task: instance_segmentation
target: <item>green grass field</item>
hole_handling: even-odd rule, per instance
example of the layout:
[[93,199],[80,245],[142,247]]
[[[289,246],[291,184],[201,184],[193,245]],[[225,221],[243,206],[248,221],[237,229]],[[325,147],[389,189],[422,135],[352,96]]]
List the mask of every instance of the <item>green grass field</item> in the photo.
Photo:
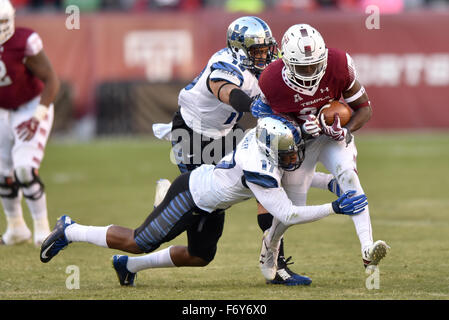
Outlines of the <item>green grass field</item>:
[[[39,250],[30,244],[11,247],[0,247],[0,299],[225,299],[449,299],[449,133],[403,133],[378,135],[362,134],[357,137],[359,175],[369,200],[374,238],[386,240],[392,248],[380,267],[380,289],[369,290],[365,288],[366,275],[362,266],[359,243],[351,218],[344,216],[332,216],[314,223],[291,227],[286,234],[286,254],[293,257],[292,270],[308,275],[314,280],[310,287],[291,287],[266,285],[258,267],[261,233],[257,225],[255,200],[251,200],[237,205],[227,211],[225,228],[215,260],[206,268],[179,268],[146,270],[139,273],[135,288],[120,288],[109,259],[119,251],[78,243],[72,244],[46,265],[39,261]],[[160,178],[174,179],[178,174],[177,168],[168,161],[169,143],[141,138],[133,139],[98,140],[87,144],[50,141],[41,171],[46,186],[50,220],[52,227],[60,215],[69,214],[77,222],[90,225],[103,225],[116,224],[133,228],[141,224],[152,208],[156,180]],[[80,272],[80,289],[67,290],[66,286],[67,266],[78,265]],[[309,204],[319,204],[335,199],[330,192],[311,189]],[[162,247],[172,244],[185,244],[187,238],[183,235]],[[5,220],[3,216],[0,220],[0,232],[5,231]],[[31,227],[31,219],[25,205],[26,219]]]

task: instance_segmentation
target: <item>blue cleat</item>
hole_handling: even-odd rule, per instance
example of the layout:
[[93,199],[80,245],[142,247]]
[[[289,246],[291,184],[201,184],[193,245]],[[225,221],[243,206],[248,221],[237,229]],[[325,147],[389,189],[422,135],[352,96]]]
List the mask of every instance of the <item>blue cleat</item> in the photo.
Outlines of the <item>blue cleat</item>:
[[114,269],[115,269],[120,285],[125,286],[134,286],[134,281],[136,277],[137,274],[135,273],[130,272],[127,268],[127,266],[128,256],[124,255],[114,255],[112,259],[112,264]]
[[40,257],[41,262],[46,263],[50,261],[54,256],[58,254],[60,250],[64,249],[69,243],[64,233],[67,226],[76,223],[68,216],[63,214],[58,220],[54,228],[47,238],[43,242],[41,246]]
[[275,278],[271,281],[267,281],[267,284],[281,284],[289,286],[304,285],[309,285],[313,282],[309,277],[300,275],[295,273],[289,269],[287,265],[294,263],[292,262],[288,263],[291,257],[286,259],[279,255],[278,262],[278,267]]

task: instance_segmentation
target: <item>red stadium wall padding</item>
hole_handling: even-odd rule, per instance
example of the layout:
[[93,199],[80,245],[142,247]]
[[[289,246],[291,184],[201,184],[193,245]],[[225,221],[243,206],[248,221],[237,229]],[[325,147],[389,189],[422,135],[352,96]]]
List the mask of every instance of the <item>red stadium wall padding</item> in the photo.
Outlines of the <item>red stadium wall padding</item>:
[[[81,14],[80,29],[69,30],[66,26],[67,15],[32,15],[18,16],[16,24],[33,28],[40,34],[44,41],[44,47],[60,77],[71,84],[75,100],[76,114],[80,117],[95,110],[94,96],[96,87],[103,82],[113,81],[145,80],[152,82],[190,81],[201,71],[211,54],[225,46],[227,25],[241,15],[208,10],[191,13],[174,12],[133,14]],[[260,15],[270,26],[278,42],[287,28],[295,23],[309,23],[320,31],[329,47],[336,47],[347,51],[354,58],[360,81],[365,85],[374,110],[373,117],[366,128],[449,128],[449,110],[446,106],[449,94],[449,43],[447,33],[449,29],[449,13],[427,12],[417,12],[395,15],[381,15],[379,29],[368,29],[365,24],[368,15],[330,11],[314,13],[290,13],[271,11]]]

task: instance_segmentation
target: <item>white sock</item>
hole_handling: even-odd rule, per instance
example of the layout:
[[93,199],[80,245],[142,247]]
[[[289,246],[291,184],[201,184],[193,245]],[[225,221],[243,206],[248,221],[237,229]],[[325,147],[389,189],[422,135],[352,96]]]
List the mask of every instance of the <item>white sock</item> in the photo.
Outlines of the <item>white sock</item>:
[[48,220],[46,197],[45,192],[39,199],[35,200],[33,200],[26,198],[25,199],[31,214],[33,220],[40,221]]
[[[370,218],[369,207],[367,205],[362,213],[352,216],[351,217],[353,221],[361,246],[362,255],[365,248],[373,244],[372,230]],[[340,186],[344,192],[351,190],[356,190],[356,195],[365,194],[362,188],[357,174],[353,170],[348,170],[343,174],[339,177],[339,181]]]
[[21,203],[22,196],[20,191],[18,196],[14,198],[11,198],[1,197],[1,199],[4,211],[7,218],[23,218],[23,215]]
[[370,217],[368,205],[363,212],[357,215],[351,216],[352,219],[355,226],[357,235],[358,235],[361,246],[361,250],[363,254],[364,249],[373,244],[373,241]]
[[272,226],[270,227],[270,231],[268,235],[268,239],[270,247],[275,248],[277,248],[285,232],[288,228],[289,227],[281,223],[278,219],[274,218],[273,217]]
[[12,198],[7,198],[1,197],[1,199],[7,222],[7,229],[11,228],[15,229],[16,228],[20,229],[21,228],[27,228],[26,223],[23,217],[23,213],[21,203],[22,195],[20,191],[18,197]]
[[172,261],[170,254],[170,249],[172,246],[168,247],[168,248],[139,257],[128,257],[127,268],[130,272],[135,273],[142,270],[150,268],[161,268],[176,267]]
[[108,248],[106,240],[106,236],[108,228],[112,225],[104,227],[90,226],[86,226],[75,223],[65,228],[65,234],[68,241],[75,242],[87,242],[99,246],[103,247]]

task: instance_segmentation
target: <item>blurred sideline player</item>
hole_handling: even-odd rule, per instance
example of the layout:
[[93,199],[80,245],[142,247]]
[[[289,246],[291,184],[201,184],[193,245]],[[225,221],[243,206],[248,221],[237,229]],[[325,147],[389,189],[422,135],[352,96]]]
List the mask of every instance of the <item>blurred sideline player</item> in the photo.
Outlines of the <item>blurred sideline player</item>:
[[44,150],[52,127],[54,112],[52,103],[59,89],[59,81],[43,49],[42,41],[38,34],[32,30],[25,28],[14,27],[15,11],[9,0],[0,0],[0,195],[6,216],[7,224],[6,232],[1,236],[0,244],[12,245],[29,240],[31,236],[31,232],[24,221],[21,204],[22,194],[25,199],[33,219],[34,235],[34,242],[38,247],[50,232],[48,221],[46,198],[43,184],[40,178],[38,170],[44,155]]
[[[120,255],[113,256],[113,265],[121,285],[134,285],[134,280],[137,272],[149,268],[160,268],[188,266],[206,266],[214,259],[223,225],[205,224],[200,233],[196,230],[203,217],[213,214],[218,209],[224,210],[239,202],[255,197],[279,219],[283,224],[288,225],[311,222],[335,213],[351,215],[361,213],[368,202],[364,195],[353,197],[354,191],[346,193],[332,203],[315,206],[294,206],[287,196],[280,183],[284,171],[292,171],[299,168],[304,158],[304,144],[299,126],[283,117],[272,115],[259,121],[257,127],[249,131],[234,151],[225,156],[217,165],[202,165],[181,175],[173,182],[161,204],[154,209],[141,226],[134,230],[119,226],[111,225],[104,227],[86,226],[78,224],[65,215],[60,218],[52,232],[42,245],[40,256],[41,262],[48,262],[71,242],[86,242],[107,248],[116,249],[136,254],[153,252],[163,243],[170,241],[185,231],[187,232],[188,246],[172,246],[141,257],[131,257]],[[271,268],[272,272],[267,277],[274,278],[277,269]],[[310,284],[312,280],[304,276],[304,284]],[[266,256],[266,262],[274,265],[273,260]]]
[[[235,148],[238,139],[234,134],[238,128],[238,122],[245,112],[250,112],[260,92],[258,80],[260,74],[276,57],[277,44],[268,25],[258,17],[245,16],[237,19],[230,24],[227,31],[227,47],[212,55],[203,71],[188,85],[179,94],[179,111],[175,113],[172,123],[171,132],[173,151],[181,173],[190,171],[203,164],[216,164],[222,157]],[[279,256],[279,273],[277,278],[270,283],[277,284],[295,285],[302,284],[303,278],[292,271],[286,266],[291,258],[285,259],[283,251],[283,242],[281,242],[281,252]],[[263,232],[271,226],[272,215],[259,205],[258,223]],[[316,172],[312,186],[326,190],[333,176]],[[168,180],[162,179],[157,184],[155,205],[159,204],[170,184]],[[224,222],[224,210],[219,210],[200,223],[211,223],[223,226]],[[153,127],[156,136],[161,138],[168,135],[168,126],[158,124]],[[221,155],[211,161],[203,158],[207,150],[212,150],[213,145],[217,146],[213,151],[221,151]],[[176,136],[187,131],[187,136]]]
[[[259,85],[268,104],[275,112],[288,114],[295,117],[296,121],[302,126],[306,141],[306,157],[300,169],[284,175],[282,183],[290,199],[297,205],[306,205],[307,192],[311,183],[317,162],[321,162],[337,179],[342,191],[356,190],[358,195],[364,193],[360,183],[356,166],[357,151],[352,133],[360,128],[370,119],[372,111],[369,99],[364,88],[357,79],[357,74],[352,58],[346,52],[332,48],[327,48],[321,35],[316,29],[306,24],[298,24],[289,28],[285,33],[282,40],[282,58],[269,65],[262,74],[259,80]],[[384,241],[373,242],[369,210],[367,206],[365,212],[351,217],[361,244],[362,258],[365,266],[376,265],[386,255],[388,247]],[[319,109],[332,100],[338,100],[342,97],[354,111],[348,123],[342,129],[337,113],[331,126],[326,125],[323,116],[317,120]],[[276,230],[282,235],[282,229],[278,226]]]

